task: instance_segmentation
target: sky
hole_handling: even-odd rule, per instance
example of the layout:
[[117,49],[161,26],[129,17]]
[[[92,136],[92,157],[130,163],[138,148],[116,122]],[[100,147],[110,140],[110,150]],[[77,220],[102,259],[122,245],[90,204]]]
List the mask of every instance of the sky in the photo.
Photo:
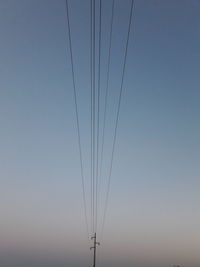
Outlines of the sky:
[[[97,266],[133,267],[165,267],[177,264],[186,267],[199,266],[200,226],[200,163],[200,87],[200,0],[135,0],[134,13],[131,29],[120,116],[112,176],[108,210],[104,234],[98,251]],[[86,234],[86,227],[84,219],[81,182],[69,48],[65,4],[65,0],[0,0],[0,7],[0,154],[0,266],[5,267],[29,267],[58,266],[85,267],[91,265],[91,254]],[[69,0],[69,12],[70,16],[81,135],[87,203],[89,203],[90,161],[90,64],[89,35],[90,11],[89,0]],[[107,119],[105,141],[105,152],[103,165],[102,200],[107,178],[110,159],[117,99],[119,93],[123,59],[130,6],[130,0],[116,0],[114,21]],[[106,81],[106,71],[108,54],[109,26],[111,11],[111,0],[102,0],[102,23],[101,108],[103,105]],[[99,230],[102,216],[100,208],[99,217]]]

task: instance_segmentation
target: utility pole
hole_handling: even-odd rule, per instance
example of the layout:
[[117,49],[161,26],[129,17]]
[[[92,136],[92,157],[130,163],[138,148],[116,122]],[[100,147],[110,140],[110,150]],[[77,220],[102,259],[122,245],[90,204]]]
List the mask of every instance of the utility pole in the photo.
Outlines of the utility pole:
[[93,267],[96,267],[96,246],[101,244],[98,242],[96,242],[96,232],[93,237],[90,238],[93,240],[94,240],[94,244],[93,247],[91,247],[89,248],[94,250],[93,259]]

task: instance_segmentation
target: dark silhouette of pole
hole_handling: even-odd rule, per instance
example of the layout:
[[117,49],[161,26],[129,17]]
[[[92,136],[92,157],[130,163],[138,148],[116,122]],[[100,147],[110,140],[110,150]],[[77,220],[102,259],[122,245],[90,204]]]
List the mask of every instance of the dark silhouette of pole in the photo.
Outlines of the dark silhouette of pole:
[[96,232],[93,237],[90,239],[94,240],[94,244],[93,247],[91,247],[89,248],[94,250],[93,259],[93,267],[96,267],[96,249],[97,245],[101,245],[100,244],[99,242],[96,242]]

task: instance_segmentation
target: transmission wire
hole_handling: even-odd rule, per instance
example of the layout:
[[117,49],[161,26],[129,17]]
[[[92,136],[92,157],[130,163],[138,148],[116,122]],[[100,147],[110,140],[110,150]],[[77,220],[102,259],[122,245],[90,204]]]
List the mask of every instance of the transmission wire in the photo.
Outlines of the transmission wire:
[[93,92],[92,99],[93,103],[92,107],[93,117],[93,126],[92,124],[93,132],[93,167],[92,165],[93,173],[93,210],[92,214],[93,216],[93,224],[92,229],[93,227],[93,232],[94,234],[95,222],[95,139],[95,120],[96,106],[95,108],[96,96],[95,92],[96,88],[95,83],[96,82],[95,75],[95,63],[96,65],[95,58],[95,26],[96,28],[95,23],[96,18],[95,15],[95,0],[93,0],[93,52],[92,50],[93,54]]
[[111,158],[111,162],[109,172],[108,180],[108,184],[107,188],[105,205],[104,209],[103,218],[102,235],[103,237],[104,225],[105,227],[105,222],[107,211],[108,205],[108,201],[110,189],[110,185],[112,172],[114,155],[116,141],[118,125],[121,102],[121,99],[122,97],[124,80],[126,63],[127,59],[127,54],[129,41],[131,25],[133,10],[134,0],[132,0],[131,3],[130,15],[129,20],[128,30],[126,44],[124,59],[122,75],[121,83],[120,87],[120,91],[118,103],[116,120],[115,125],[114,136],[112,148]]
[[80,162],[81,173],[82,191],[83,197],[84,211],[86,227],[87,235],[89,239],[89,237],[88,220],[87,215],[86,198],[85,189],[84,175],[83,170],[83,165],[82,148],[81,143],[80,132],[79,117],[78,112],[77,95],[76,84],[75,80],[74,65],[72,48],[71,31],[69,15],[68,0],[66,0],[66,11],[67,17],[68,33],[69,43],[70,55],[71,65],[72,77],[73,85],[74,99],[76,118],[77,131],[78,139],[79,152]]
[[109,43],[108,60],[108,64],[106,78],[106,84],[105,99],[104,106],[103,123],[102,140],[100,157],[100,161],[99,178],[99,193],[98,191],[99,199],[99,203],[100,201],[100,194],[102,178],[102,170],[103,160],[104,150],[105,132],[106,125],[107,109],[108,93],[109,85],[110,71],[111,53],[112,38],[113,30],[114,9],[115,4],[115,0],[112,0],[112,7],[110,24],[111,26],[110,25]]
[[102,14],[101,16],[102,10],[102,1],[100,0],[99,9],[99,40],[98,49],[99,47],[98,56],[98,83],[97,102],[97,142],[96,161],[96,209],[95,228],[95,232],[97,231],[98,215],[98,187],[99,163],[99,122],[100,104],[100,88],[101,82],[100,84],[101,74],[101,26]]
[[90,113],[91,119],[91,232],[93,232],[93,0],[90,0],[90,66],[91,84],[90,103],[91,115]]

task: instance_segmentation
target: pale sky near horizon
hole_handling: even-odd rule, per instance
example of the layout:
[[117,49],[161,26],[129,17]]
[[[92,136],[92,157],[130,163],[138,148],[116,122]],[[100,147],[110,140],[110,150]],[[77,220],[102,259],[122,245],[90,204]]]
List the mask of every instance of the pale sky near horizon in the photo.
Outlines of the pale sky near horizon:
[[[111,185],[108,211],[104,235],[98,254],[98,266],[133,267],[165,267],[177,264],[186,267],[200,266],[200,234],[199,230],[200,220],[200,77],[200,0],[135,0],[134,17],[132,23],[126,71]],[[80,170],[75,117],[72,81],[67,33],[65,0],[0,0],[0,150],[0,267],[28,267],[59,266],[82,267],[90,266],[91,260],[86,237],[82,198]],[[69,0],[72,37],[80,119],[81,140],[83,145],[84,168],[86,179],[87,202],[89,202],[89,161],[90,145],[89,94],[90,90],[89,63],[89,0]],[[125,39],[127,29],[130,0],[116,0],[112,49],[111,56],[111,70],[105,156],[103,175],[106,177],[109,164],[115,112],[121,74]],[[111,12],[111,0],[102,0],[103,31],[102,44],[102,78],[101,83],[102,95],[105,91],[105,74],[107,63],[109,24]]]

